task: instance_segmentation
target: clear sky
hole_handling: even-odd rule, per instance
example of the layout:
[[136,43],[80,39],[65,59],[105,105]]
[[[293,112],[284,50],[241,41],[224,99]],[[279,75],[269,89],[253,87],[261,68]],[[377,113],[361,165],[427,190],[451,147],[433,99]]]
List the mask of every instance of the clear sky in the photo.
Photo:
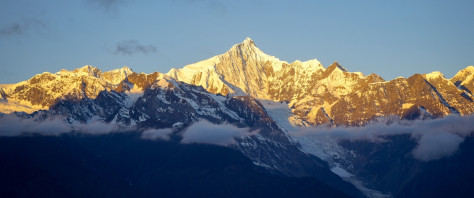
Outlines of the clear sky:
[[395,1],[383,0],[330,0],[326,1],[310,0],[306,1],[300,0],[285,1],[271,0],[70,0],[0,0],[0,83],[16,83],[46,71],[54,73],[64,68],[69,70],[87,65],[93,65],[104,71],[128,66],[136,72],[150,73],[156,71],[167,73],[171,67],[181,67],[225,52],[234,44],[242,42],[246,37],[251,37],[262,51],[286,61],[317,59],[326,67],[336,60],[350,71],[359,71],[366,74],[377,73],[388,81],[399,76],[408,77],[415,73],[427,73],[437,70],[443,72],[448,79],[459,70],[474,63],[474,0],[399,0]]

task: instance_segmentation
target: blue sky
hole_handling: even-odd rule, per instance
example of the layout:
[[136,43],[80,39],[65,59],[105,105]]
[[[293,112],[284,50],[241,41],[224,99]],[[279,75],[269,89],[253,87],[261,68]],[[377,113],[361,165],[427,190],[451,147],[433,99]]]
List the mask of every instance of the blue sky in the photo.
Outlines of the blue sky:
[[366,74],[377,73],[387,80],[401,76],[408,77],[415,73],[427,73],[437,70],[443,72],[448,79],[461,69],[474,63],[474,1],[403,0],[395,1],[380,0],[376,1],[366,0],[309,1],[297,0],[290,1],[244,0],[236,1],[224,0],[73,0],[1,0],[0,5],[0,83],[15,83],[46,71],[54,73],[64,68],[69,70],[86,65],[92,65],[107,70],[128,66],[137,72],[150,73],[156,71],[166,73],[171,67],[181,67],[225,52],[234,44],[242,42],[246,37],[252,38],[260,49],[285,61],[317,59],[327,66],[336,61],[351,71],[360,71]]

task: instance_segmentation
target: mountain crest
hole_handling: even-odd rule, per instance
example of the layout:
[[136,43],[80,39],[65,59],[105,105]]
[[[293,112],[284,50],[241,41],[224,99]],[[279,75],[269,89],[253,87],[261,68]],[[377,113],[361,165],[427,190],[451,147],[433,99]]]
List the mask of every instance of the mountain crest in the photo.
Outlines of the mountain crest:
[[342,66],[336,61],[332,64],[332,65],[328,67],[328,69],[332,67],[334,67],[335,70],[336,68],[339,69],[344,72],[348,72],[348,70]]
[[461,81],[469,77],[469,76],[474,74],[474,66],[469,66],[465,68],[456,73],[456,75],[450,80],[454,82],[457,81]]
[[76,69],[75,68],[72,72],[79,75],[87,75],[97,77],[101,74],[101,70],[96,67],[94,67],[90,65],[87,65],[80,68]]
[[246,45],[253,46],[251,45],[255,46],[255,44],[253,40],[251,38],[247,37],[242,43],[244,45]]
[[[256,46],[254,41],[252,39],[248,38],[247,38],[241,43],[233,45],[231,49],[224,54],[236,54],[240,56],[245,56],[258,58],[259,57],[264,58],[271,55],[268,55],[264,53]],[[246,58],[244,57],[243,57],[241,58]]]
[[455,86],[464,91],[467,92],[468,95],[473,96],[474,90],[474,66],[469,66],[464,69],[460,71],[452,78],[450,80]]
[[326,69],[322,74],[320,77],[322,79],[329,77],[331,75],[337,74],[344,75],[342,74],[349,71],[342,66],[341,66],[337,61],[333,63],[328,67]]

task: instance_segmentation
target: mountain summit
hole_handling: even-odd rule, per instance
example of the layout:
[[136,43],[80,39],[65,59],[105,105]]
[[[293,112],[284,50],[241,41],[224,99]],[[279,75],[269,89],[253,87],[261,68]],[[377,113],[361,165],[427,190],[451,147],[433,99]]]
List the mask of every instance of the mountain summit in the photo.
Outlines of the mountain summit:
[[[250,95],[257,98],[275,100],[280,100],[279,94],[273,92],[282,88],[283,84],[282,79],[293,82],[297,87],[301,84],[306,84],[309,77],[315,73],[322,72],[324,68],[319,61],[315,60],[304,62],[296,61],[290,64],[275,57],[264,53],[260,50],[249,37],[241,43],[234,45],[231,49],[223,54],[215,56],[209,59],[194,64],[188,65],[181,69],[173,69],[166,74],[176,79],[188,83],[202,86],[207,90],[214,93],[237,95]],[[291,99],[294,96],[284,96]]]
[[250,38],[248,37],[241,43],[242,45],[255,46],[255,44],[253,40]]

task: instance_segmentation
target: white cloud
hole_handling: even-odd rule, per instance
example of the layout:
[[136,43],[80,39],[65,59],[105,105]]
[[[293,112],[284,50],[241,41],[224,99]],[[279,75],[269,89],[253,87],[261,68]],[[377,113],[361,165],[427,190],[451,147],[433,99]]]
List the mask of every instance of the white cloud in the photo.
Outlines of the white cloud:
[[454,134],[448,133],[440,133],[434,132],[436,133],[427,133],[423,135],[420,139],[416,148],[412,152],[413,156],[417,159],[424,161],[429,161],[439,159],[445,157],[451,156],[458,148],[460,144],[464,141],[464,138]]
[[74,125],[74,130],[75,130],[82,133],[89,134],[97,134],[95,135],[105,134],[113,132],[117,132],[121,129],[119,125],[117,124],[108,123],[101,121],[95,120],[93,120],[83,124],[78,124]]
[[[410,134],[414,140],[418,143],[417,147],[413,149],[412,154],[416,159],[423,161],[430,161],[450,156],[457,151],[460,144],[464,141],[464,137],[472,135],[474,131],[474,116],[458,116],[454,115],[439,119],[430,120],[402,121],[388,125],[381,123],[372,124],[364,127],[344,127],[326,128],[322,127],[308,128],[302,128],[295,132],[289,133],[293,136],[300,136],[317,138],[321,136],[337,141],[342,140],[365,140],[375,142],[382,142],[386,141],[384,137],[393,135],[406,134]],[[26,134],[57,135],[73,131],[88,134],[105,134],[113,132],[119,132],[136,130],[132,127],[121,127],[115,123],[106,123],[102,121],[96,120],[91,121],[85,124],[76,124],[70,125],[66,123],[60,118],[53,118],[39,121],[34,119],[23,119],[11,114],[7,114],[0,117],[0,136],[16,136]],[[234,137],[249,136],[253,135],[258,132],[250,132],[250,128],[239,128],[230,124],[214,124],[202,119],[184,130],[181,142],[186,144],[193,143],[215,144],[216,145],[227,146],[235,143]],[[171,129],[150,129],[143,131],[141,138],[154,140],[158,139],[169,140],[169,135],[174,131]]]
[[65,133],[75,132],[87,134],[97,134],[97,135],[110,133],[113,132],[121,132],[134,130],[136,128],[130,127],[121,127],[115,123],[108,123],[98,120],[93,120],[86,123],[77,123],[72,125],[67,123],[60,117],[49,118],[44,120],[40,120],[33,118],[20,118],[12,114],[8,114],[0,118],[0,136],[17,136],[27,134],[52,135],[59,135]]
[[205,120],[200,121],[195,123],[186,129],[185,130],[182,135],[183,139],[182,138],[181,143],[189,144],[190,143],[196,143],[211,144],[223,146],[227,146],[236,143],[233,137],[249,136],[253,135],[257,133],[256,131],[252,132],[249,131],[249,128],[239,128],[233,125],[229,124],[223,124],[217,125]]
[[327,128],[323,127],[307,128],[303,128],[295,132],[290,135],[301,137],[300,136],[317,138],[320,137],[328,137],[336,141],[343,140],[365,140],[373,142],[382,142],[386,141],[383,137],[388,136],[404,134],[410,134],[418,143],[417,147],[412,152],[414,158],[423,161],[428,161],[450,156],[457,150],[460,144],[464,141],[464,137],[469,136],[474,132],[474,116],[466,116],[453,115],[439,119],[427,120],[405,121],[396,122],[389,125],[382,123],[371,124],[363,127],[343,127]]
[[173,129],[171,128],[166,128],[164,129],[148,129],[144,131],[143,132],[141,136],[142,139],[146,139],[155,140],[159,139],[164,140],[169,140],[170,138],[170,136],[169,136],[173,131]]
[[12,115],[4,115],[0,120],[0,136],[16,136],[24,134],[32,134],[53,135],[57,135],[71,131],[72,128],[68,125],[64,123],[61,119],[57,118],[43,120],[39,121],[31,119],[22,119],[16,116]]

